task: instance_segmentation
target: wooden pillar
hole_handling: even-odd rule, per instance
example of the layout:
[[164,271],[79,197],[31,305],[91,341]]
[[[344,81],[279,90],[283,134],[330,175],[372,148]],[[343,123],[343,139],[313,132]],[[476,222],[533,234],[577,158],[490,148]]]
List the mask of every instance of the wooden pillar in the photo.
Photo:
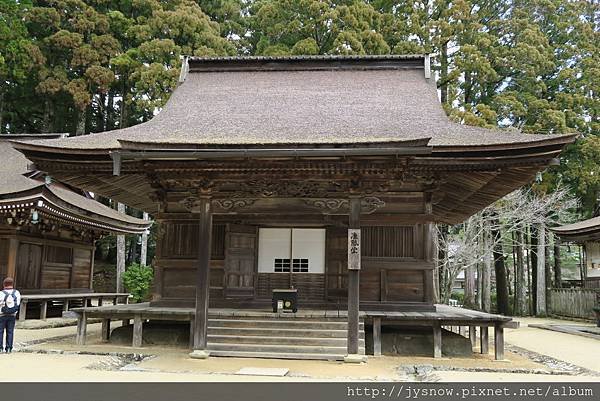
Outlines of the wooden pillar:
[[480,329],[480,350],[481,354],[485,354],[484,355],[489,353],[489,334],[488,327],[486,326],[481,326]]
[[107,342],[109,341],[110,335],[110,322],[111,322],[110,318],[106,318],[102,320],[102,325],[101,329],[102,341]]
[[197,267],[195,319],[194,324],[193,350],[189,357],[199,359],[206,359],[209,355],[207,348],[207,328],[209,297],[209,272],[211,245],[212,221],[212,214],[210,206],[210,196],[204,195],[199,197],[195,203],[193,211],[199,213],[199,237]]
[[24,322],[26,318],[26,313],[28,300],[24,299],[22,299],[19,308],[19,321]]
[[40,320],[46,320],[47,312],[47,307],[48,301],[41,301],[40,308]]
[[496,322],[494,327],[495,331],[494,330],[495,354],[495,360],[504,360],[504,329],[501,323]]
[[381,345],[382,340],[381,335],[381,318],[379,317],[374,317],[373,320],[373,344],[374,356],[381,356],[381,349],[382,343]]
[[471,344],[472,350],[476,345],[476,326],[469,326],[469,337]]
[[[125,235],[119,234],[121,235],[117,235],[117,257],[116,280],[116,292],[123,292],[124,286],[123,288],[122,275],[125,271],[125,258],[126,248],[125,239]],[[125,214],[126,210],[125,205],[121,203],[117,203],[117,208],[119,213]]]
[[189,348],[193,350],[194,333],[195,325],[194,316],[191,316],[190,319],[190,324],[189,343]]
[[344,362],[357,363],[364,361],[364,357],[359,355],[359,286],[361,250],[360,249],[360,226],[361,198],[353,195],[350,199],[350,208],[348,237],[348,313],[347,336],[347,355]]
[[[7,277],[11,277],[16,280],[16,272],[18,255],[19,241],[15,238],[10,238],[9,241],[8,257],[7,262]],[[18,288],[18,282],[15,282],[15,288]]]
[[76,344],[79,345],[85,345],[86,340],[87,324],[87,316],[86,312],[81,312],[79,313],[78,314],[77,321],[77,325]]
[[434,358],[441,358],[442,356],[442,331],[441,327],[440,322],[433,322],[433,344]]
[[[423,251],[424,255],[423,256],[426,262],[434,264],[435,260],[435,255],[437,250],[436,243],[437,241],[435,233],[435,226],[433,222],[428,222],[423,225]],[[424,302],[434,304],[437,299],[437,295],[435,291],[433,269],[428,269],[424,271]],[[425,194],[425,200],[424,211],[427,216],[432,216],[433,212],[431,199],[432,195],[430,192]]]
[[137,314],[135,315],[134,316],[133,331],[132,346],[138,348],[142,346],[143,326],[143,319],[142,321],[141,315]]
[[546,250],[545,237],[546,239],[545,225],[542,221],[538,226],[537,256],[537,270],[535,279],[537,283],[536,290],[536,295],[535,314],[539,316],[546,316],[546,288],[545,265],[546,259],[545,254]]
[[[147,265],[147,251],[148,235],[148,231],[146,230],[142,233],[141,238],[141,242],[140,261],[140,265],[145,266]],[[144,212],[143,215],[143,220],[148,221],[149,217],[148,213]]]

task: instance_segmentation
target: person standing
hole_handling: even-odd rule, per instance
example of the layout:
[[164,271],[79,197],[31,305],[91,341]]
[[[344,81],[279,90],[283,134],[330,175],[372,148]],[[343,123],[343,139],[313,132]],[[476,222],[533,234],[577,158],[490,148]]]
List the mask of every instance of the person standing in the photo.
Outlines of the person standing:
[[[4,352],[8,353],[12,352],[13,347],[14,331],[16,320],[16,315],[19,310],[21,299],[19,291],[14,288],[14,280],[8,276],[3,282],[3,289],[0,293],[0,352]],[[4,344],[4,333],[6,330],[6,341]]]

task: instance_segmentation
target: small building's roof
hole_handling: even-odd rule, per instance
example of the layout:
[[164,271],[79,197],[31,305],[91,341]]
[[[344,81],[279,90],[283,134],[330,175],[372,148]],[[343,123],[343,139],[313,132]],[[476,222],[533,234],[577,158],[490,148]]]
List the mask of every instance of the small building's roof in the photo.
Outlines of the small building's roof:
[[511,129],[489,129],[463,125],[450,121],[440,104],[434,78],[426,78],[427,58],[421,55],[405,56],[331,56],[191,58],[183,68],[182,80],[161,112],[149,121],[128,128],[76,137],[31,142],[23,148],[80,152],[127,149],[151,149],[282,146],[348,146],[370,144],[389,145],[422,142],[441,150],[469,147],[486,148],[535,146],[556,140],[565,141],[562,135],[527,135]]
[[[14,139],[13,135],[0,137],[0,183],[0,213],[10,213],[15,210],[38,209],[46,216],[72,224],[85,226],[101,231],[121,233],[141,233],[148,229],[151,223],[118,212],[94,200],[76,193],[59,183],[31,178],[36,172],[28,168],[30,163],[21,153],[14,149],[11,143],[6,139]],[[19,140],[37,138],[41,136],[20,135]]]
[[576,242],[594,240],[600,240],[600,216],[570,224],[552,228],[550,229],[565,240],[571,240]]

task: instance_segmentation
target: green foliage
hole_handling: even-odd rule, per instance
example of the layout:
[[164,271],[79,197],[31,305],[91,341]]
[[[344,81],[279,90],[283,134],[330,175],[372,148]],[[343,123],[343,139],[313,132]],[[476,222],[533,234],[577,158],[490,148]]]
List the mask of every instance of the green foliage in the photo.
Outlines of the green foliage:
[[134,302],[141,302],[147,300],[149,295],[153,279],[153,269],[150,267],[137,264],[131,264],[122,275],[123,284],[127,291],[132,295]]
[[583,199],[584,213],[590,215],[598,208],[598,137],[600,133],[600,80],[600,35],[598,23],[600,3],[583,0],[526,0],[493,2],[486,0],[196,0],[118,0],[86,1],[76,0],[29,1],[3,0],[0,5],[0,133],[41,132],[68,132],[80,134],[126,127],[149,119],[163,106],[176,85],[181,55],[209,56],[243,54],[266,55],[369,54],[433,53],[432,62],[444,108],[453,119],[462,123],[486,127],[514,127],[528,133],[549,134],[582,133],[582,140],[564,153],[561,165],[548,170],[538,191],[553,191],[560,182],[567,183],[575,195]]

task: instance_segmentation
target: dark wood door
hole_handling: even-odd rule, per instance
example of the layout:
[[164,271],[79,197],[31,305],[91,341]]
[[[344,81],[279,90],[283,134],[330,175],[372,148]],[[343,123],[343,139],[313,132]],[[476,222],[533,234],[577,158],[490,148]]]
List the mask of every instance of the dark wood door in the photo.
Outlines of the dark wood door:
[[255,294],[256,262],[257,242],[257,230],[256,226],[237,225],[230,224],[227,229],[226,236],[225,263],[225,285],[224,294],[226,298],[253,298]]
[[21,243],[19,247],[16,272],[17,278],[17,286],[24,289],[36,289],[40,288],[41,263],[42,259],[42,246],[40,245],[25,243]]
[[347,279],[348,275],[347,271],[348,253],[348,232],[346,228],[332,227],[327,227],[326,253],[326,289],[327,299],[331,301],[347,300]]

